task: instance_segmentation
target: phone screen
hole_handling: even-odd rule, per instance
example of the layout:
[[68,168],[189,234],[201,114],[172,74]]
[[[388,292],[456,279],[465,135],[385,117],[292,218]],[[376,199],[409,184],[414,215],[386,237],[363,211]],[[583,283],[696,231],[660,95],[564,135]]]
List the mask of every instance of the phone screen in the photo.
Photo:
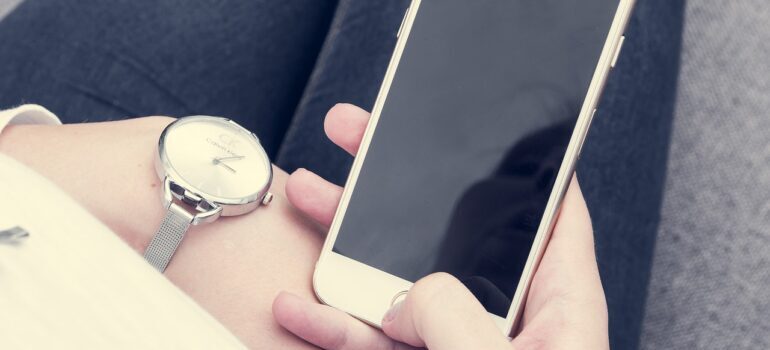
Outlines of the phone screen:
[[434,272],[448,272],[461,280],[491,313],[505,318],[539,225],[618,6],[619,0],[423,0],[420,6],[332,249],[337,253],[412,282]]

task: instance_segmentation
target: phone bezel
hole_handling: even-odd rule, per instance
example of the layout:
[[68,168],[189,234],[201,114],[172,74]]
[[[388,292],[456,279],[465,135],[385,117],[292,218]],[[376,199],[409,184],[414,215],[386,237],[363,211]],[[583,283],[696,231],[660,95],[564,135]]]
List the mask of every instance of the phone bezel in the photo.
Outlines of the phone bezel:
[[[399,64],[404,49],[422,0],[413,0],[407,10],[396,46],[372,111],[372,115],[353,165],[316,266],[313,277],[313,290],[321,302],[342,310],[371,325],[379,327],[382,318],[397,294],[410,288],[413,283],[393,275],[333,252],[333,247],[377,124]],[[489,313],[504,335],[513,336],[518,329],[524,303],[535,271],[543,255],[565,194],[572,176],[591,122],[612,67],[613,59],[620,49],[621,39],[631,15],[636,0],[619,0],[619,5],[609,31],[567,149],[537,232],[524,269],[506,318]]]

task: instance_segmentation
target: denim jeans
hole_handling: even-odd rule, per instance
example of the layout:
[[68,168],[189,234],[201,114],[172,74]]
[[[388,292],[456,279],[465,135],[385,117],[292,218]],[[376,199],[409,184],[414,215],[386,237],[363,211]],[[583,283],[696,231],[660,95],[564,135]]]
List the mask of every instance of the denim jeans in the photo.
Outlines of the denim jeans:
[[[271,158],[288,172],[303,166],[339,184],[345,180],[352,159],[324,138],[322,123],[325,111],[336,102],[352,102],[367,108],[372,106],[387,66],[407,0],[292,0],[270,1],[167,0],[157,1],[134,0],[94,1],[27,0],[0,23],[0,109],[24,103],[41,103],[67,122],[102,121],[150,115],[180,116],[198,114],[229,116],[258,134]],[[679,62],[683,0],[639,0],[628,31],[623,53],[612,75],[586,144],[578,172],[594,222],[598,260],[609,307],[611,345],[618,350],[638,347],[663,188]]]

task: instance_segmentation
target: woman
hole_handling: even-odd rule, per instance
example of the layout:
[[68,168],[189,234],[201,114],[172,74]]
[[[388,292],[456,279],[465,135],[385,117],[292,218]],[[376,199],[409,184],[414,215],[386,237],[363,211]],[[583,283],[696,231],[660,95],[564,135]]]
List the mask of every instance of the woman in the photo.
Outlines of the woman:
[[[257,133],[273,159],[287,170],[305,166],[338,184],[345,178],[350,160],[322,140],[323,111],[340,99],[370,107],[385,69],[406,2],[302,1],[220,3],[216,1],[79,1],[77,5],[51,0],[28,0],[0,22],[0,40],[8,49],[0,50],[0,104],[4,109],[29,100],[53,109],[67,124],[154,114],[176,115],[205,114],[230,116]],[[276,321],[301,337],[328,348],[390,346],[392,339],[441,349],[434,330],[444,330],[452,344],[467,345],[461,339],[499,342],[475,316],[478,310],[454,281],[440,275],[419,283],[385,331],[389,338],[327,308],[301,301],[313,300],[309,279],[325,229],[338,200],[339,188],[300,168],[290,176],[276,168],[273,189],[277,199],[268,209],[193,229],[165,275],[247,345],[260,348],[282,348],[307,345],[284,331]],[[598,246],[611,318],[610,337],[614,348],[634,347],[637,342],[661,188],[677,63],[678,35],[682,5],[680,1],[639,2],[620,65],[601,105],[606,114],[598,116],[580,168],[588,199],[594,209]],[[114,233],[135,250],[142,251],[161,218],[157,181],[151,162],[158,135],[171,119],[155,117],[103,123],[56,126],[13,126],[0,134],[0,152],[10,155],[49,179],[111,229],[104,236]],[[580,271],[563,270],[557,242],[576,247],[592,245],[588,221],[577,186],[573,185],[548,254],[556,261],[553,269],[541,268],[535,282],[543,292],[532,293],[526,310],[526,329],[513,343],[569,341],[572,348],[585,339],[588,347],[607,346],[605,302],[591,306],[592,322],[586,323],[587,310],[566,313],[573,303],[554,297],[550,277],[563,275],[595,293],[569,292],[594,299],[601,297],[592,252],[564,258],[581,260]],[[331,139],[353,154],[367,115],[359,109],[341,104],[331,110],[324,124]],[[413,308],[438,285],[464,310],[460,321],[430,308]],[[122,259],[112,264],[100,260],[89,269],[108,265],[126,274],[143,269]],[[20,251],[41,235],[33,231],[25,244],[0,246],[5,251]],[[630,165],[622,153],[606,151],[644,149]],[[550,336],[551,320],[558,320],[567,338]],[[18,184],[6,181],[4,189],[25,196]],[[619,192],[633,193],[634,203],[630,206]],[[194,340],[199,333],[188,330],[176,332]],[[585,326],[586,339],[569,335]],[[69,242],[72,249],[89,247],[87,242]],[[138,271],[133,282],[153,279]],[[135,299],[143,294],[119,285]],[[179,339],[162,332],[152,339]],[[45,200],[30,202],[32,213]],[[162,289],[162,278],[148,283]],[[137,332],[132,340],[155,333]],[[191,315],[178,327],[193,323]],[[83,283],[100,283],[84,276]],[[459,328],[477,332],[477,338]]]

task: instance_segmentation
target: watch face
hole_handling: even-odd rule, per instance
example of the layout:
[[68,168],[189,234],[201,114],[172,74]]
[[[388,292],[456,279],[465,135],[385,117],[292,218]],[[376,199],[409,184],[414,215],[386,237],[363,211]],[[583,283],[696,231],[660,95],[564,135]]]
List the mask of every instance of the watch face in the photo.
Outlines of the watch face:
[[231,204],[257,200],[259,196],[265,192],[271,180],[271,167],[269,159],[258,141],[250,132],[233,122],[223,118],[200,116],[181,118],[167,128],[161,140],[160,151],[163,162],[176,181],[182,180],[181,185],[211,200]]

